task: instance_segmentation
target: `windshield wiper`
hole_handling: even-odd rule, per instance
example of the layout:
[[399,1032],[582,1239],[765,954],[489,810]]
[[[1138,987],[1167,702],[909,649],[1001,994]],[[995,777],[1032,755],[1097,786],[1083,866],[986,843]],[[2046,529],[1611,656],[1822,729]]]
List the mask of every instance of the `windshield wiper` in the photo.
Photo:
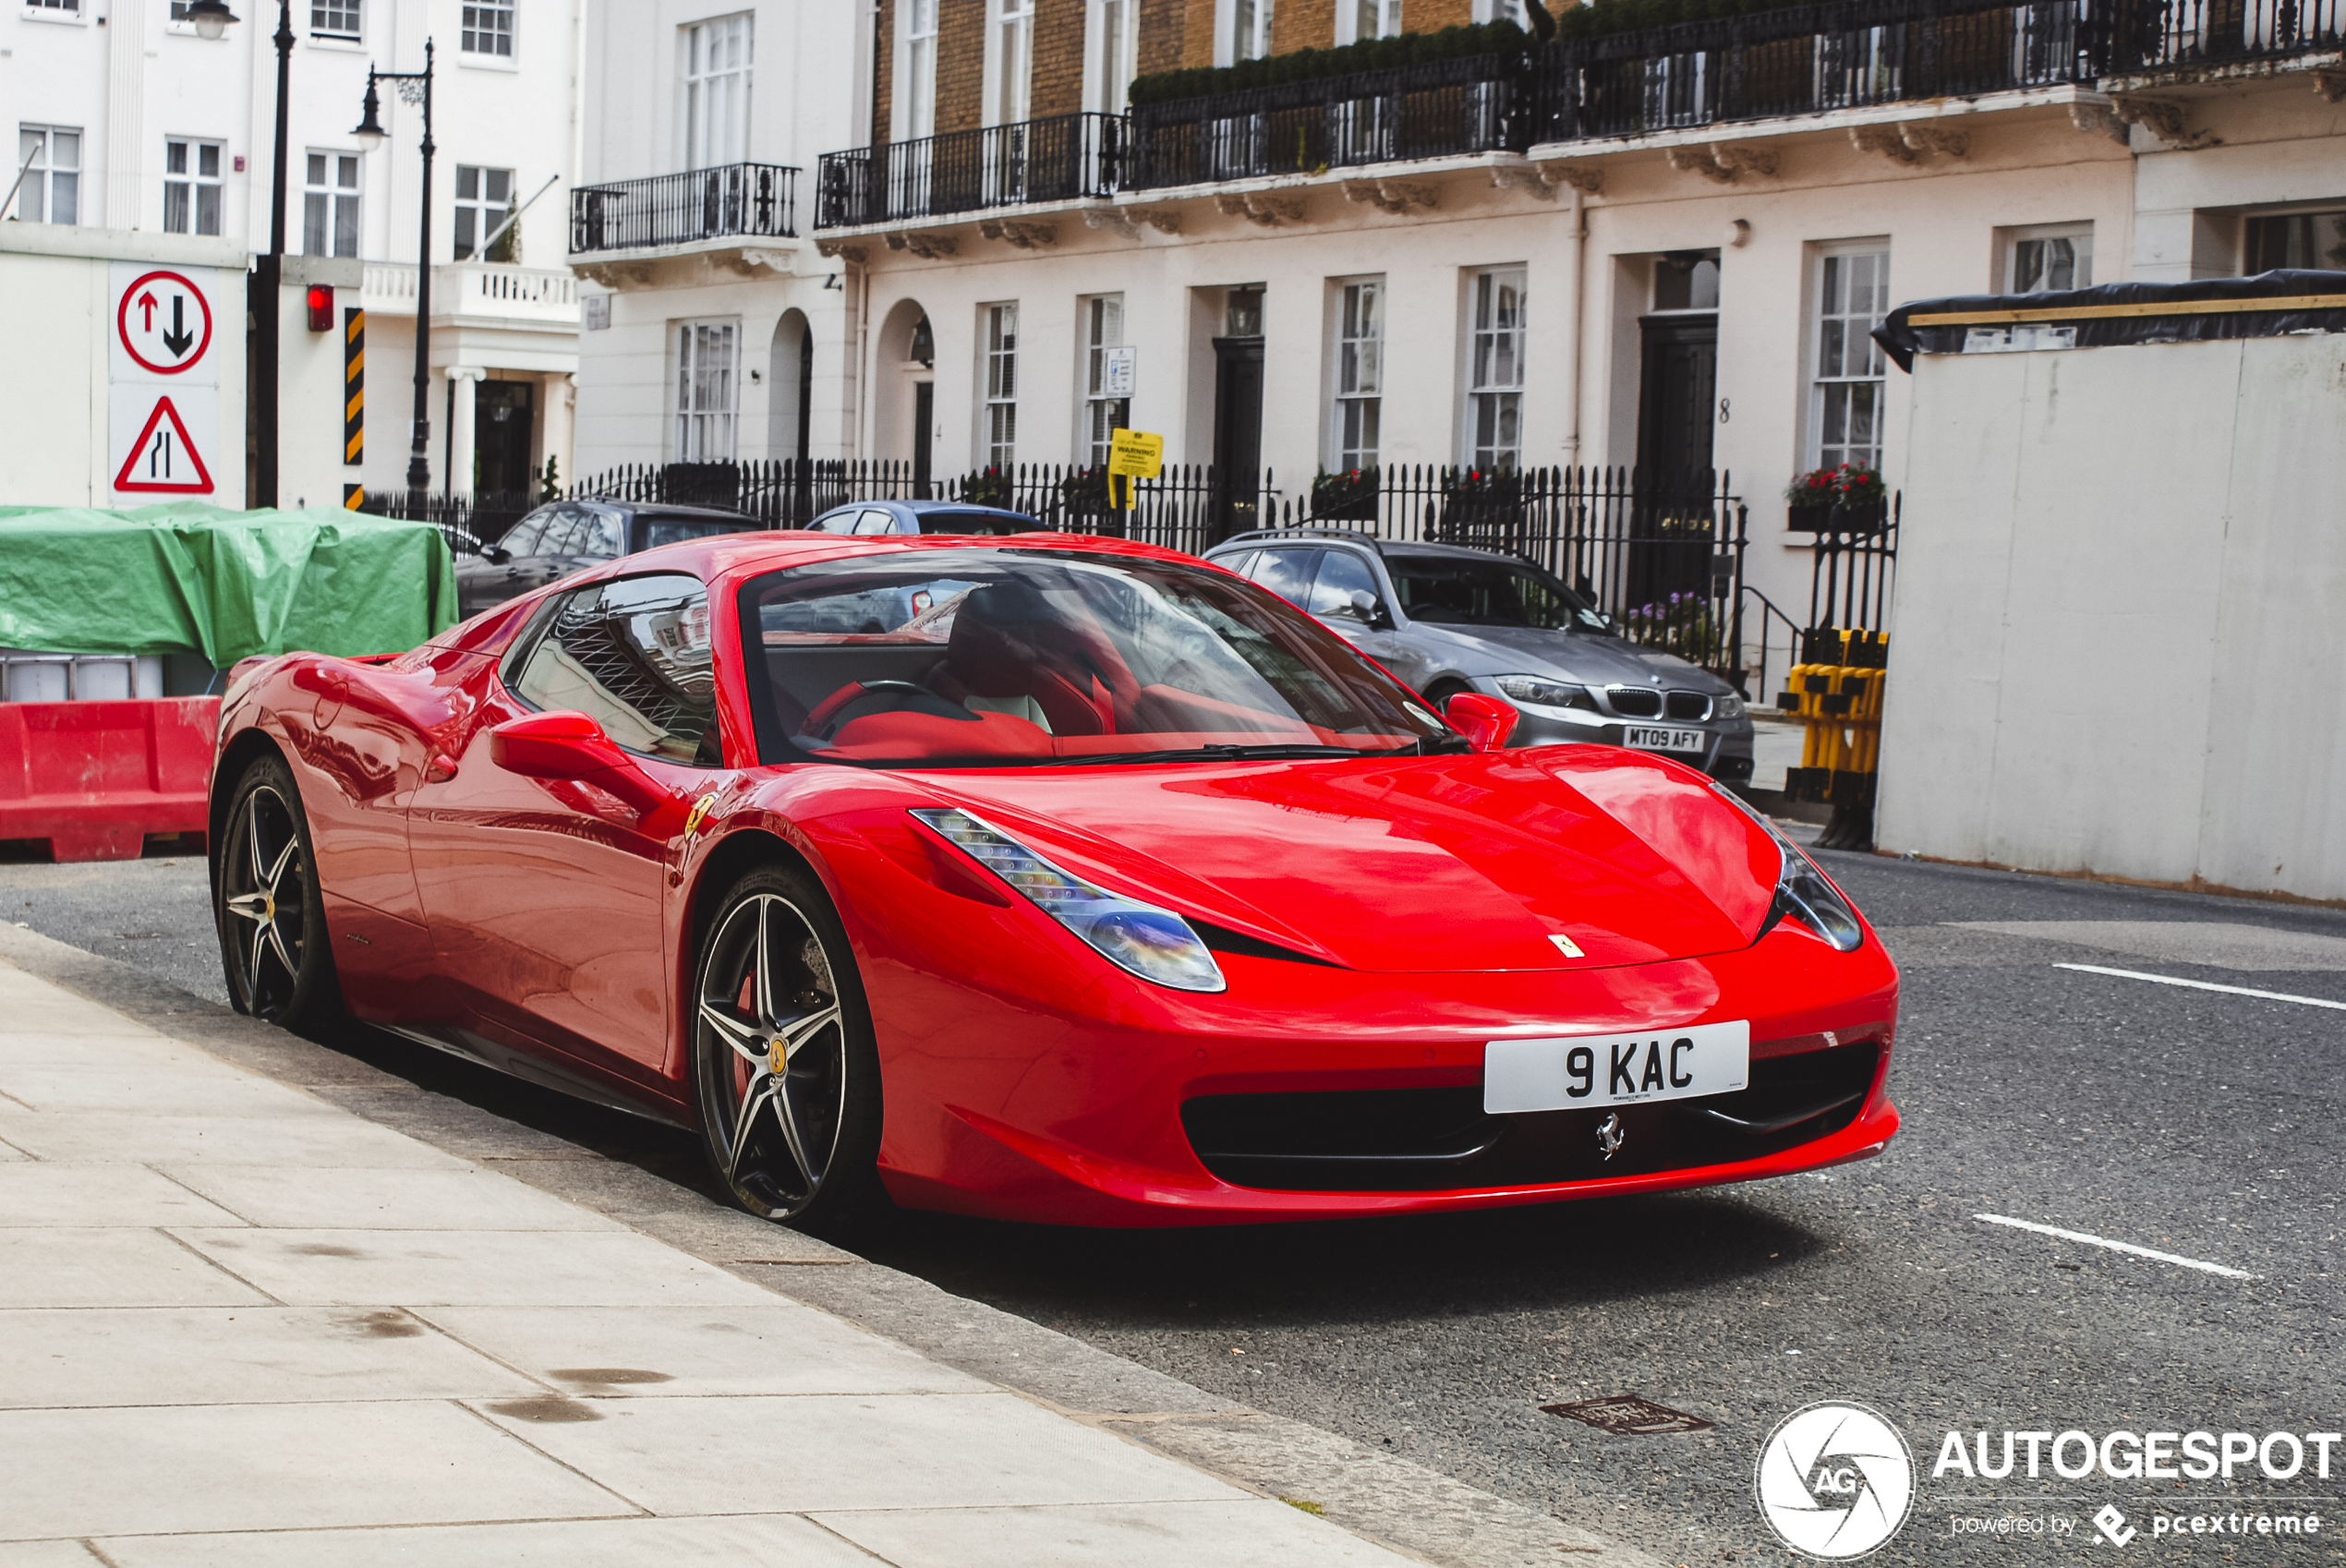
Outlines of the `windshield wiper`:
[[1122,753],[1061,757],[1035,765],[1046,766],[1081,766],[1120,763],[1201,760],[1220,761],[1347,756],[1352,757],[1404,754],[1409,747],[1368,750],[1335,745],[1289,743],[1245,745],[1233,743],[1184,749]]

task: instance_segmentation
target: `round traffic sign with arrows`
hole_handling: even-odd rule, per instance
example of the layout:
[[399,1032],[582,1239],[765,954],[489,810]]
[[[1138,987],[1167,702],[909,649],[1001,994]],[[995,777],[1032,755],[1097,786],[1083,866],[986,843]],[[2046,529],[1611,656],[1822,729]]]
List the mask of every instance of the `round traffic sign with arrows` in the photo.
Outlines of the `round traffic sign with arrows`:
[[157,374],[175,374],[190,368],[201,360],[212,340],[212,316],[202,292],[182,275],[166,270],[144,273],[122,292],[117,313],[117,332],[126,350],[138,365]]

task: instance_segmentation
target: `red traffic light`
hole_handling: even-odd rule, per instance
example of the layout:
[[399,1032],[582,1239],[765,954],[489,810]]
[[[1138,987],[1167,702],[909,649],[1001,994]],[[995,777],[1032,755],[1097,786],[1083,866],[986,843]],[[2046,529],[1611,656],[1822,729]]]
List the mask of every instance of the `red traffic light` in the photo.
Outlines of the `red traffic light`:
[[330,285],[312,283],[306,287],[306,301],[308,331],[321,332],[331,331],[333,327],[333,288]]

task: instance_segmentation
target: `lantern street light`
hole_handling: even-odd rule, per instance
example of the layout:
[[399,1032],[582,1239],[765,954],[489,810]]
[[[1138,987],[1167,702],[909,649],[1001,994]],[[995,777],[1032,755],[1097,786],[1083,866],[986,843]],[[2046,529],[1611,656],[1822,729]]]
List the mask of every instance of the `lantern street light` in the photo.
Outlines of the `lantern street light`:
[[425,513],[429,486],[429,372],[431,261],[431,170],[434,152],[431,127],[433,42],[428,38],[425,43],[426,63],[421,72],[389,72],[369,68],[361,122],[352,133],[364,151],[371,151],[382,146],[386,134],[380,121],[379,80],[393,82],[403,102],[419,104],[422,110],[420,222],[419,226],[411,457],[407,472],[409,518],[420,521]]

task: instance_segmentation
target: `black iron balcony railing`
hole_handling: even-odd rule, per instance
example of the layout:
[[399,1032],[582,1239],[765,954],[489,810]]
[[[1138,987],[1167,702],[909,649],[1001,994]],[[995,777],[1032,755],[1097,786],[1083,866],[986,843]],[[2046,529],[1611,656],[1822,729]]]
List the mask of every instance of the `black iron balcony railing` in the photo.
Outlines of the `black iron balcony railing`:
[[1132,113],[1133,163],[1126,182],[1132,188],[1158,188],[1527,147],[1522,56],[1489,54],[1136,107]]
[[732,236],[795,237],[795,167],[754,163],[734,163],[683,173],[572,189],[572,255],[671,245]]
[[1534,56],[1498,54],[1139,106],[1127,116],[1076,115],[824,156],[817,228],[902,221],[1033,202],[1438,158],[1935,99],[2073,85],[2337,51],[2346,31],[2346,0],[2051,0],[2001,7],[1974,0],[1827,0],[1815,4],[1545,45]]
[[1113,194],[1123,161],[1125,120],[1116,115],[1080,113],[962,131],[825,155],[819,160],[816,223],[817,229],[900,221]]

